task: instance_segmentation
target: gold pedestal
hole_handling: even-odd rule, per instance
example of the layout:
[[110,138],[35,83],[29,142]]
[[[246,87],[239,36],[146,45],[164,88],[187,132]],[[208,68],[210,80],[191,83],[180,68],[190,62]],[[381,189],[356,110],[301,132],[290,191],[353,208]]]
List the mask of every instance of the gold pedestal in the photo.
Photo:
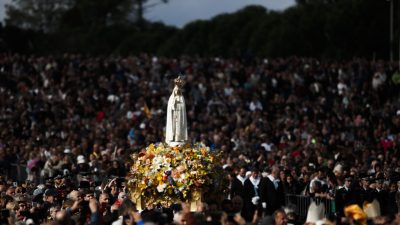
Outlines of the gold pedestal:
[[201,202],[202,194],[200,190],[195,190],[191,195],[190,207],[190,211],[194,212],[197,211],[198,206],[202,203]]

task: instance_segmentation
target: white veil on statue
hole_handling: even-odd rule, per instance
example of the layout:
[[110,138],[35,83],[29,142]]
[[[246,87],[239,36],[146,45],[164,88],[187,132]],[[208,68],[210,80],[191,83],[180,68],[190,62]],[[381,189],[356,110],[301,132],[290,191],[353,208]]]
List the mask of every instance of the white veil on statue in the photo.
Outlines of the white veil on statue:
[[166,133],[166,137],[165,141],[169,146],[174,146],[186,143],[188,138],[187,129],[187,125],[186,110],[185,101],[181,89],[183,85],[183,82],[180,76],[175,79],[175,86],[171,95],[168,102],[167,113]]

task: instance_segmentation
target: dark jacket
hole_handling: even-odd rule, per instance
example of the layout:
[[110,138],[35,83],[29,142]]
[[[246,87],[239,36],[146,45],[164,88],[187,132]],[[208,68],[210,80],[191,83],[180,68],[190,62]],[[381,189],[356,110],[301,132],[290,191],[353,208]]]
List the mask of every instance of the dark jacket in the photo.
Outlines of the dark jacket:
[[278,182],[278,186],[276,189],[274,183],[267,177],[261,179],[259,191],[260,189],[260,200],[261,204],[265,202],[266,203],[266,207],[264,210],[267,215],[272,215],[277,209],[281,208],[284,204],[284,193],[283,186],[281,181]]
[[353,189],[350,188],[346,190],[347,189],[343,187],[336,191],[335,200],[336,212],[337,210],[338,215],[343,216],[344,216],[344,208],[347,206],[352,204],[356,204],[357,200],[356,199],[356,194]]

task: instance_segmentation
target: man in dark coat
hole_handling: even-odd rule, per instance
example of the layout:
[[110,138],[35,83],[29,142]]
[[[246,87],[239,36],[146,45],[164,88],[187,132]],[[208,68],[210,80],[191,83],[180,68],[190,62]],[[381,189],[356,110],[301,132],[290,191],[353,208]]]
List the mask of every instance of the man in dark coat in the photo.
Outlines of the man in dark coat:
[[365,176],[361,176],[361,187],[356,191],[356,195],[358,198],[357,202],[360,207],[363,208],[364,203],[371,203],[373,200],[372,189],[368,186],[370,186],[370,179],[366,174]]
[[230,195],[232,199],[236,196],[240,196],[243,201],[243,208],[241,209],[241,213],[243,217],[247,220],[251,220],[252,216],[251,214],[250,216],[249,206],[251,203],[251,198],[253,194],[254,190],[252,183],[250,181],[246,175],[246,170],[245,168],[241,168],[238,175],[233,179],[231,187],[231,191]]
[[388,195],[389,197],[388,193],[383,187],[384,180],[381,178],[376,180],[376,188],[372,191],[373,199],[376,199],[379,203],[380,205],[381,215],[387,215],[388,211],[387,209]]
[[261,177],[258,170],[257,169],[253,169],[249,178],[249,180],[251,183],[251,188],[246,190],[247,193],[250,193],[250,202],[247,203],[248,205],[249,214],[251,217],[249,221],[250,222],[252,221],[254,214],[257,209],[260,214],[262,213],[260,209],[259,211],[260,194],[259,187],[261,181]]
[[266,215],[272,215],[276,210],[281,208],[284,204],[284,192],[282,183],[279,179],[280,170],[278,166],[273,166],[271,169],[271,174],[261,180],[259,189],[260,191],[260,199],[262,207],[263,208]]
[[390,184],[388,194],[388,201],[386,204],[387,212],[389,216],[394,217],[398,212],[398,207],[396,201],[396,196],[398,192],[397,187],[396,181],[393,178],[390,182]]
[[345,182],[343,186],[336,192],[335,197],[336,211],[337,209],[338,216],[344,216],[344,208],[349,205],[354,204],[356,203],[355,194],[355,193],[352,187],[353,178],[349,176],[345,178]]

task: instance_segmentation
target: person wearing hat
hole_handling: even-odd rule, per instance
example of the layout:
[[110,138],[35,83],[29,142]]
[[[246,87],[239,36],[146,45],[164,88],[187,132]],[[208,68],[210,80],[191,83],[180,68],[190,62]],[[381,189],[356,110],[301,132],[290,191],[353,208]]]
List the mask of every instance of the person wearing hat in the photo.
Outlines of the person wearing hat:
[[42,205],[43,203],[43,199],[44,189],[40,188],[38,188],[34,190],[32,195],[32,199],[33,207],[36,207],[36,205]]
[[56,201],[57,192],[53,189],[47,189],[44,193],[43,198],[44,204],[43,202],[43,207],[46,212],[54,205],[55,205]]
[[335,200],[336,208],[338,216],[344,217],[344,208],[349,205],[354,204],[356,203],[355,192],[354,193],[352,182],[353,184],[353,179],[351,176],[347,176],[344,180],[344,184],[342,187],[338,189],[335,195]]
[[387,210],[388,194],[387,189],[386,191],[383,187],[384,180],[383,178],[379,178],[377,179],[376,180],[376,186],[374,190],[372,191],[373,199],[376,199],[379,203],[380,207],[381,215],[385,215],[387,214]]
[[71,150],[69,148],[65,148],[64,150],[64,154],[71,154]]
[[396,202],[397,186],[397,178],[391,177],[390,180],[389,188],[388,193],[388,202],[386,203],[387,211],[388,215],[394,217],[398,212],[398,207]]
[[32,218],[38,225],[39,223],[39,221],[46,217],[46,210],[42,207],[44,207],[44,200],[43,202],[44,197],[44,193],[45,189],[44,190],[44,185],[38,185],[38,188],[33,191],[32,200],[32,207],[30,210],[31,216],[32,214]]
[[54,177],[54,186],[56,189],[61,188],[63,184],[62,182],[63,176],[59,174],[58,175]]
[[77,164],[82,164],[86,162],[85,157],[83,155],[79,155],[77,158]]
[[89,173],[90,172],[90,168],[87,162],[86,161],[85,157],[83,155],[79,155],[77,158],[76,173],[81,174]]
[[358,196],[358,200],[357,201],[358,205],[362,208],[365,202],[370,203],[373,201],[372,189],[370,187],[370,178],[369,176],[365,174],[360,176],[361,180],[361,185],[360,189],[356,191],[356,195]]

